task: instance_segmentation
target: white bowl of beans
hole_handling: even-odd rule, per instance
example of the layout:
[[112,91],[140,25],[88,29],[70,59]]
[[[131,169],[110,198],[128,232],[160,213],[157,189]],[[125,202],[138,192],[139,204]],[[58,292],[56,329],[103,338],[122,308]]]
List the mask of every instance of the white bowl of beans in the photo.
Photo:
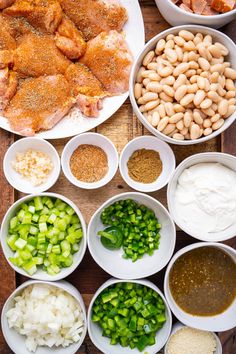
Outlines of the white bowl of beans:
[[191,23],[193,24],[197,24],[209,26],[215,28],[219,28],[225,25],[235,19],[236,13],[236,9],[223,13],[212,15],[208,15],[202,14],[192,13],[187,11],[183,8],[181,8],[171,0],[155,0],[158,8],[165,20],[173,26],[183,25]]
[[172,28],[160,33],[148,42],[134,64],[132,69],[130,81],[130,98],[135,113],[139,119],[150,132],[166,142],[181,145],[190,145],[200,143],[215,137],[227,129],[234,121],[236,117],[236,101],[235,97],[236,91],[235,85],[236,75],[236,45],[228,36],[216,30],[201,26],[187,25]]

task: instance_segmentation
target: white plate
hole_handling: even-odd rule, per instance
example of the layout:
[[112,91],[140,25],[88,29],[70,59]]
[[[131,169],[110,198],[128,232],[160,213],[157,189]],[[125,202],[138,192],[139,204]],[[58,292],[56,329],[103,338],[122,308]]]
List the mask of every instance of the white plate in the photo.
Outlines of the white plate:
[[[69,137],[88,131],[98,126],[112,116],[122,105],[129,95],[128,92],[119,96],[115,96],[110,98],[105,98],[103,102],[103,108],[100,112],[98,118],[87,118],[82,115],[78,108],[73,108],[70,113],[66,116],[55,126],[50,130],[37,133],[35,136],[46,139],[55,139]],[[134,59],[139,53],[143,47],[145,42],[144,24],[142,15],[138,0],[121,0],[122,5],[128,10],[128,20],[124,27],[124,31],[126,36],[126,40],[132,53],[133,53]],[[0,115],[0,127],[8,131],[18,134],[19,133],[13,131],[10,127],[7,119]]]

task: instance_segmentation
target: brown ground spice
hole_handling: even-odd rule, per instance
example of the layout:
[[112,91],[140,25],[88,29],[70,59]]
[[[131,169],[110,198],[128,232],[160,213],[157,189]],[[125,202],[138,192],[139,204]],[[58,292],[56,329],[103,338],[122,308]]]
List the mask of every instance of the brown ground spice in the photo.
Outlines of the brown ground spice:
[[155,182],[160,175],[162,171],[162,162],[159,154],[157,151],[144,149],[141,149],[134,152],[131,156],[127,164],[128,170],[129,175],[134,181],[142,183],[151,183]]
[[78,147],[73,153],[70,159],[70,166],[72,174],[79,180],[85,182],[91,183],[96,182],[102,179],[106,174],[108,170],[108,161],[106,153],[99,147],[94,145],[83,144],[78,146]]

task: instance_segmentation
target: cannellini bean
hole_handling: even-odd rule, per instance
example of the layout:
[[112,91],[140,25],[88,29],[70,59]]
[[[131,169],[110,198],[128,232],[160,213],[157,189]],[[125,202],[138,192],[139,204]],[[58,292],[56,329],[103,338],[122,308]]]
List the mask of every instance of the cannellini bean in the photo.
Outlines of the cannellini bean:
[[196,109],[193,113],[193,118],[194,122],[198,124],[199,125],[203,124],[203,120],[200,114]]
[[143,81],[143,85],[146,86],[147,86],[150,81],[150,79],[149,78],[145,78]]
[[185,73],[189,68],[189,63],[182,63],[180,64],[174,69],[173,74],[175,76],[179,76],[181,74]]
[[189,78],[195,75],[196,75],[197,71],[193,69],[191,69],[187,71],[186,70],[185,74],[187,78]]
[[165,85],[167,85],[172,86],[175,82],[175,78],[172,76],[171,76],[161,79],[160,84]]
[[185,44],[185,39],[182,37],[178,36],[174,36],[174,38],[173,39],[176,44],[181,47]]
[[220,72],[213,72],[210,76],[210,82],[213,83],[218,83],[219,73]]
[[207,98],[205,100],[201,102],[200,106],[202,109],[206,109],[211,107],[212,103],[212,100],[211,100]]
[[227,93],[226,91],[225,98],[227,99],[234,98],[236,94],[236,91],[228,91]]
[[173,139],[180,140],[184,140],[184,136],[183,135],[179,133],[175,133],[174,135],[173,133],[173,137],[172,135]]
[[150,73],[148,77],[151,81],[160,81],[161,79],[161,77],[156,73]]
[[215,45],[216,46],[220,49],[223,56],[227,56],[229,54],[229,50],[222,44],[218,42],[216,42]]
[[185,109],[182,105],[178,104],[174,104],[173,106],[176,113],[183,112],[185,112]]
[[181,112],[175,114],[169,118],[169,123],[176,123],[181,120],[184,116],[185,115]]
[[205,98],[206,94],[204,90],[198,90],[196,93],[196,94],[193,101],[195,105],[195,106],[199,106],[201,103]]
[[175,93],[174,89],[170,86],[168,85],[163,85],[163,89],[164,93],[166,93],[168,96],[173,97],[174,97]]
[[153,92],[146,92],[148,93],[144,93],[146,94],[142,97],[144,102],[146,103],[150,101],[157,100],[158,98],[158,94]]
[[206,78],[204,78],[205,82],[205,90],[206,92],[210,90],[210,83],[208,79]]
[[191,140],[194,140],[199,138],[200,136],[200,128],[198,124],[193,124],[191,127],[190,132],[190,136]]
[[209,76],[209,72],[207,71],[202,71],[200,75],[200,76],[204,78],[208,78]]
[[182,30],[179,32],[179,36],[183,38],[185,41],[189,41],[194,39],[194,34],[191,32],[186,30]]
[[217,111],[218,107],[218,104],[217,103],[213,103],[211,107],[211,109],[214,109],[212,110]]
[[227,113],[228,109],[228,101],[225,99],[223,99],[219,102],[218,107],[218,111],[221,116],[223,116]]
[[159,68],[158,70],[158,74],[162,77],[166,77],[170,76],[173,72],[173,68],[166,66],[167,67]]
[[231,64],[228,62],[224,62],[221,64],[225,67],[223,68],[227,68],[231,67]]
[[146,111],[152,110],[153,109],[158,106],[159,102],[159,100],[155,100],[151,101],[145,104],[145,107]]
[[199,64],[195,61],[189,61],[189,65],[190,69],[195,69],[196,71],[199,67]]
[[[142,95],[143,95],[147,92],[148,92],[143,86],[142,91]],[[141,99],[141,98],[140,97],[140,99]]]
[[165,110],[167,115],[170,117],[175,114],[174,108],[172,103],[170,102],[168,102],[164,104]]
[[175,82],[173,86],[175,90],[179,89],[177,88],[185,84],[187,80],[187,78],[184,74],[180,74]]
[[202,112],[206,114],[206,115],[211,117],[215,115],[215,112],[211,107],[207,109],[202,109]]
[[194,94],[187,94],[186,96],[181,99],[180,103],[182,106],[186,106],[193,101],[194,97]]
[[189,80],[191,84],[197,83],[197,81],[198,75],[193,75]]
[[208,128],[211,127],[212,123],[211,119],[207,118],[209,119],[205,119],[203,122],[203,126],[204,128]]
[[182,135],[186,136],[186,135],[188,132],[188,128],[184,127],[180,132]]
[[226,81],[225,76],[221,75],[223,76],[219,76],[218,81],[219,85],[223,86],[221,87],[224,88]]
[[157,43],[155,51],[157,55],[158,54],[164,50],[166,43],[167,42],[163,39],[160,39]]
[[212,123],[213,123],[217,122],[220,118],[220,114],[216,113],[218,114],[215,114],[215,115],[210,118],[212,119],[210,119]]
[[226,92],[222,87],[221,85],[218,85],[217,91],[219,95],[223,97],[224,95],[225,97]]
[[158,112],[160,116],[160,118],[162,118],[166,116],[166,113],[164,104],[160,104],[158,107]]
[[147,69],[157,71],[157,70],[159,66],[157,62],[152,62],[147,65]]
[[204,128],[203,134],[204,136],[208,136],[209,135],[213,132],[212,128],[208,127],[205,129]]
[[199,88],[199,89],[204,90],[205,88],[205,81],[203,77],[199,76],[198,76],[197,80],[197,84]]
[[207,71],[210,69],[210,63],[205,58],[201,57],[198,59],[198,62],[200,66],[202,69],[202,70]]
[[177,55],[177,59],[180,63],[183,59],[183,50],[181,49],[182,48],[176,45],[175,48],[175,50]]
[[171,63],[175,63],[177,60],[178,59],[176,51],[170,48],[166,48],[165,51],[166,56],[167,58]]
[[230,116],[235,112],[236,108],[236,106],[234,105],[229,105],[228,108],[228,110],[224,117],[224,118],[228,118]]
[[236,99],[235,98],[231,98],[228,100],[228,104],[231,105],[235,105],[236,103]]
[[143,98],[144,97],[140,97],[137,101],[139,105],[142,105],[146,103]]
[[182,63],[183,61],[183,63],[187,63],[189,61],[188,52],[184,52],[183,55]]
[[137,75],[136,80],[138,83],[141,83],[143,79],[142,73],[143,73],[144,70],[145,72],[145,67],[141,66],[139,70],[138,71]]
[[212,42],[213,40],[211,35],[206,35],[203,40],[203,42],[207,44],[208,45],[212,44]]
[[168,135],[168,136],[173,137],[174,134],[178,133],[178,129],[175,129],[173,132]]
[[212,128],[213,130],[217,130],[222,127],[224,123],[224,119],[219,119],[218,121],[212,124]]
[[196,47],[193,41],[187,41],[189,42],[185,42],[184,45],[184,49],[187,51],[193,51],[197,48]]
[[166,92],[161,92],[159,95],[160,99],[164,101],[165,102],[173,102],[173,98],[165,93]]
[[166,38],[166,40],[169,40],[174,39],[175,35],[174,37],[174,34],[168,34]]
[[151,63],[155,55],[155,52],[153,51],[149,51],[151,52],[148,52],[145,56],[143,60],[143,66],[147,66],[150,62]]
[[155,74],[157,73],[153,70],[146,70],[142,71],[142,77],[145,78],[149,78],[150,73],[151,74]]
[[220,97],[217,93],[218,92],[213,91],[209,91],[207,94],[208,98],[212,100],[212,101],[217,103],[219,102],[221,98]]
[[210,85],[210,91],[217,91],[219,86],[219,84],[218,83],[214,83]]
[[211,73],[216,72],[223,73],[224,71],[225,70],[226,70],[223,65],[219,63],[219,64],[212,65],[210,68],[210,71]]
[[165,129],[169,121],[169,117],[166,116],[162,118],[159,123],[157,127],[157,129],[161,132]]
[[177,121],[176,128],[180,131],[184,129],[184,124],[183,120],[180,120],[178,123]]
[[145,106],[146,105],[141,105],[139,108],[139,109],[141,113],[146,112],[148,111]]
[[232,91],[235,90],[235,85],[233,80],[231,79],[226,79],[226,81],[225,86],[228,91]]
[[160,117],[158,112],[154,112],[152,116],[151,123],[154,127],[158,127],[156,126],[158,125],[160,121]]
[[179,86],[175,92],[175,96],[174,96],[177,102],[178,100],[178,102],[186,95],[188,87],[187,85],[181,85],[183,86]]
[[153,82],[149,82],[146,87],[148,91],[159,93],[162,92],[162,86],[159,82],[151,81]]
[[208,48],[208,49],[212,56],[216,58],[220,58],[222,55],[221,49],[217,46],[215,45],[210,45]]
[[136,99],[139,99],[141,97],[142,93],[142,84],[138,83],[136,83],[134,87],[134,95]]
[[197,62],[199,57],[200,57],[199,54],[198,54],[194,51],[190,51],[188,54],[189,61],[193,61]]
[[190,114],[190,111],[186,111],[188,112],[185,112],[184,117],[184,121],[183,119],[184,123],[184,126],[188,128],[190,125],[192,121],[193,117],[192,112]]
[[198,43],[200,44],[196,44],[198,45],[196,46],[199,53],[201,57],[206,58],[204,59],[208,59],[207,50],[203,43]]
[[236,80],[236,70],[227,67],[226,69],[225,67],[224,73],[225,77],[229,79]]
[[165,49],[173,49],[175,44],[173,40],[174,39],[171,39],[167,41],[165,47]]
[[167,124],[167,125],[163,131],[162,132],[163,134],[168,135],[172,133],[173,133],[173,132],[175,129],[175,124]]

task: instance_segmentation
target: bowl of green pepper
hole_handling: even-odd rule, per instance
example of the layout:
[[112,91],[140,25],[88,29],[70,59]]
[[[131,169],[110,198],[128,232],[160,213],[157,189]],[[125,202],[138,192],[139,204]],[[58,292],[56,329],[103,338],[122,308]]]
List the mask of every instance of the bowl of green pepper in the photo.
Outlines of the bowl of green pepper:
[[138,279],[147,277],[159,271],[165,267],[169,261],[173,253],[176,239],[176,232],[174,223],[165,207],[158,201],[148,195],[136,192],[129,192],[120,194],[106,201],[95,213],[91,219],[88,228],[88,244],[89,250],[96,263],[108,273],[116,278],[125,279]]
[[152,283],[146,280],[118,280],[113,278],[105,282],[96,292],[90,304],[88,311],[88,329],[89,335],[92,341],[97,348],[104,353],[121,354],[136,354],[141,353],[156,354],[166,343],[171,332],[172,318],[171,312],[162,292]]
[[82,260],[86,250],[86,226],[85,221],[78,207],[71,201],[67,198],[59,194],[51,193],[39,193],[41,194],[29,195],[20,199],[11,206],[7,212],[2,222],[0,235],[3,252],[10,266],[17,272],[23,275],[37,280],[52,281],[63,279],[75,270]]

